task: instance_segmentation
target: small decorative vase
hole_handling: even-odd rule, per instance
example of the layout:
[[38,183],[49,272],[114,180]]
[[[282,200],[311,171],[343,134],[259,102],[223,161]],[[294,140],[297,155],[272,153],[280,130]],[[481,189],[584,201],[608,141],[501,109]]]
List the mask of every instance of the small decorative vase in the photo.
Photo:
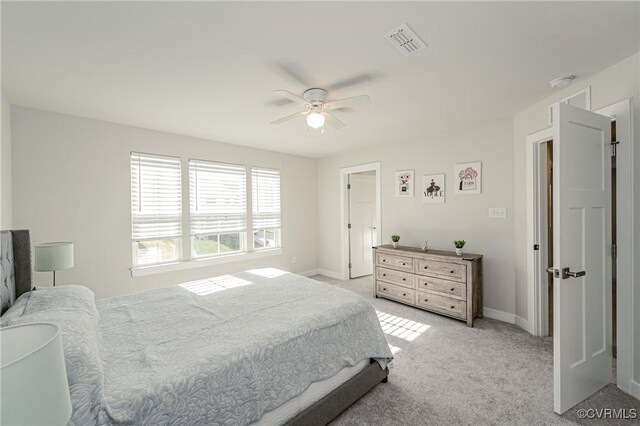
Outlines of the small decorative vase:
[[455,249],[456,255],[461,256],[462,254],[462,248],[457,248]]
[[426,240],[422,243],[421,248],[421,250],[424,252],[428,251],[427,250],[427,242]]
[[398,246],[398,242],[392,242],[393,248],[397,248]]

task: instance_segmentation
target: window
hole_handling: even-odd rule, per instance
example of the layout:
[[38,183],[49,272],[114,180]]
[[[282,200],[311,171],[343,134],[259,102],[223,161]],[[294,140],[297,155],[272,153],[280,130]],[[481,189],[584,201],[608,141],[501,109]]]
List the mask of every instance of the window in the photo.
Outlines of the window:
[[254,250],[279,247],[280,241],[280,171],[276,170],[259,168],[252,168],[252,204],[253,234]]
[[192,252],[193,257],[202,257],[241,252],[245,250],[246,228],[246,170],[244,166],[211,162],[199,160],[189,160],[190,188],[190,197]]
[[176,261],[180,259],[180,243],[182,232],[181,168],[180,158],[137,153],[131,153],[131,194],[133,261],[134,265],[149,265]]

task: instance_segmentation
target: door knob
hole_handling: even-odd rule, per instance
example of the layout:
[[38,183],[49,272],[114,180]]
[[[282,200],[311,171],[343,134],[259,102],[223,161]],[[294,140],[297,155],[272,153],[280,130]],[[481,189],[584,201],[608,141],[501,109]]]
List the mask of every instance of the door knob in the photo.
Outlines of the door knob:
[[586,275],[586,271],[573,272],[569,270],[571,269],[567,267],[562,269],[562,279],[566,279],[571,277],[576,278],[578,278]]
[[551,266],[546,269],[546,272],[553,274],[555,278],[560,278],[559,271],[554,269],[553,266]]

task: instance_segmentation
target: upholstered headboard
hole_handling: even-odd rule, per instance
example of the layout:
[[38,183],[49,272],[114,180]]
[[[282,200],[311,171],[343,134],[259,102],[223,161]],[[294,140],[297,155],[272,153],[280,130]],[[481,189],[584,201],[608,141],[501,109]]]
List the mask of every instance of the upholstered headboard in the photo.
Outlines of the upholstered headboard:
[[0,264],[1,268],[0,293],[1,310],[3,312],[21,295],[31,290],[32,286],[31,250],[30,235],[29,230],[12,230],[10,231],[0,231]]

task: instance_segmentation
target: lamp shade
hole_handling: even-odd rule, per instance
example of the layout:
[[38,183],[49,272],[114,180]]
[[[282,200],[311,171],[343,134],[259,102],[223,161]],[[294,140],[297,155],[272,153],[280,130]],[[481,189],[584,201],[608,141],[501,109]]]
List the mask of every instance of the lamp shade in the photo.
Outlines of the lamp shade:
[[72,242],[52,242],[48,243],[38,244],[35,247],[35,263],[34,270],[40,272],[46,272],[63,270],[71,268],[74,266],[74,247]]
[[72,409],[62,343],[58,326],[50,323],[31,323],[0,328],[0,352],[1,357],[0,372],[0,425],[65,425],[71,417]]

